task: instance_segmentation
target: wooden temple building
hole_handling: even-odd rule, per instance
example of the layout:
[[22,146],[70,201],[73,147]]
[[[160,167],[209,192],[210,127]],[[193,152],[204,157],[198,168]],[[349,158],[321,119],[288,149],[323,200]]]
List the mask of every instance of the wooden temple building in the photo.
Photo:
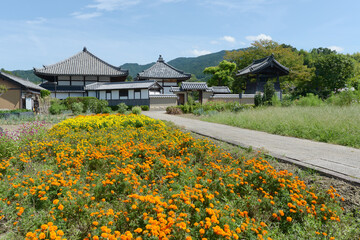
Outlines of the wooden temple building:
[[246,88],[244,94],[241,95],[241,97],[249,97],[249,98],[253,97],[256,93],[264,91],[264,86],[269,79],[277,78],[274,84],[275,90],[277,94],[281,100],[282,96],[279,79],[280,76],[284,76],[289,74],[289,69],[281,64],[275,59],[273,54],[267,57],[253,61],[253,63],[243,69],[239,70],[236,76],[246,76]]
[[84,89],[85,85],[96,83],[124,82],[128,75],[128,71],[111,65],[102,60],[91,53],[84,46],[84,50],[71,57],[60,62],[41,68],[34,68],[34,74],[46,81],[39,85],[51,91],[51,96],[56,98],[63,99],[70,97],[79,97],[88,96]]
[[171,87],[175,87],[179,86],[179,82],[180,83],[187,80],[191,78],[191,74],[181,71],[166,63],[165,62],[161,55],[160,54],[159,58],[156,63],[147,69],[137,74],[137,80],[154,80],[158,82],[163,88],[162,94],[172,94],[172,92],[170,92]]

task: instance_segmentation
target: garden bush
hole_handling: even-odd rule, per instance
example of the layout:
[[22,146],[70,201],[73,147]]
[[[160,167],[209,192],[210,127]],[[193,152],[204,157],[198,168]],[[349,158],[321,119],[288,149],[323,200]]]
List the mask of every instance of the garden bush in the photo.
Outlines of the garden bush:
[[117,105],[118,107],[118,111],[117,109],[118,113],[125,114],[128,109],[128,107],[125,103],[121,103]]
[[74,115],[78,115],[83,112],[84,106],[85,105],[81,102],[73,102],[71,105],[71,110]]
[[135,107],[132,107],[132,113],[138,115],[142,114],[141,113],[141,107],[137,106],[133,106]]
[[49,107],[49,112],[53,115],[57,115],[63,113],[66,109],[67,111],[67,107],[59,101],[53,101],[51,104],[50,109]]
[[41,98],[43,98],[47,97],[51,95],[51,92],[49,90],[43,89],[45,90],[40,90],[40,94]]
[[295,104],[299,106],[320,106],[324,104],[323,100],[316,95],[312,94],[313,93],[308,93],[305,97],[301,97],[297,100],[295,100]]
[[326,101],[329,104],[339,106],[347,106],[353,104],[360,103],[360,91],[356,91],[346,90],[339,93],[331,95]]
[[150,109],[148,105],[142,105],[140,106],[143,111],[149,111],[149,109]]

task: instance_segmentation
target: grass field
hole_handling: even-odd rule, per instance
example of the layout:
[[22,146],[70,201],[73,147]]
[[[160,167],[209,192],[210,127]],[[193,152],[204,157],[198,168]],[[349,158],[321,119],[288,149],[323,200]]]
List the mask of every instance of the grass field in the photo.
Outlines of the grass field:
[[270,107],[258,108],[235,113],[224,112],[210,116],[204,116],[200,118],[206,121],[220,123],[233,126],[262,131],[275,134],[295,137],[336,144],[358,148],[360,148],[360,105],[346,106],[342,107],[325,105],[320,107],[303,107],[299,106],[285,107]]
[[269,160],[260,153],[243,153],[231,154],[208,140],[194,137],[162,122],[144,116],[130,115],[98,115],[70,118],[56,125],[44,136],[39,139],[34,138],[11,158],[5,158],[0,161],[0,238],[7,239],[185,239],[268,239],[358,239],[360,234],[358,210],[348,212],[344,211],[346,200],[331,186],[316,188],[302,180],[303,173],[296,176],[287,170],[274,168]]

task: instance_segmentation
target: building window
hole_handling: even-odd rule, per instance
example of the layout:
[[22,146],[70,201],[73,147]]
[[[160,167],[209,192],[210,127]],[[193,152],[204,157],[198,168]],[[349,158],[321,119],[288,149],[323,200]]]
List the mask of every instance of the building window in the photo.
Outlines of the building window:
[[122,97],[128,97],[128,90],[119,90],[119,96]]

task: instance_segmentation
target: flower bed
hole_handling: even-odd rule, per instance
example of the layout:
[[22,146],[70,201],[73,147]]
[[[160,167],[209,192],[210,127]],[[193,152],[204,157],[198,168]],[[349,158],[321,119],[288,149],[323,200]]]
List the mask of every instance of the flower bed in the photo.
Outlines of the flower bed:
[[95,115],[93,116],[81,116],[66,120],[54,126],[49,132],[46,140],[30,142],[28,149],[9,159],[2,159],[0,163],[0,225],[0,232],[12,234],[7,238],[46,239],[247,239],[332,239],[345,236],[341,231],[341,223],[342,210],[338,202],[341,198],[333,188],[320,193],[315,192],[307,187],[304,182],[286,171],[277,171],[264,159],[260,157],[249,159],[235,159],[228,153],[224,152],[208,140],[194,138],[189,134],[168,127],[162,122],[139,115]]

